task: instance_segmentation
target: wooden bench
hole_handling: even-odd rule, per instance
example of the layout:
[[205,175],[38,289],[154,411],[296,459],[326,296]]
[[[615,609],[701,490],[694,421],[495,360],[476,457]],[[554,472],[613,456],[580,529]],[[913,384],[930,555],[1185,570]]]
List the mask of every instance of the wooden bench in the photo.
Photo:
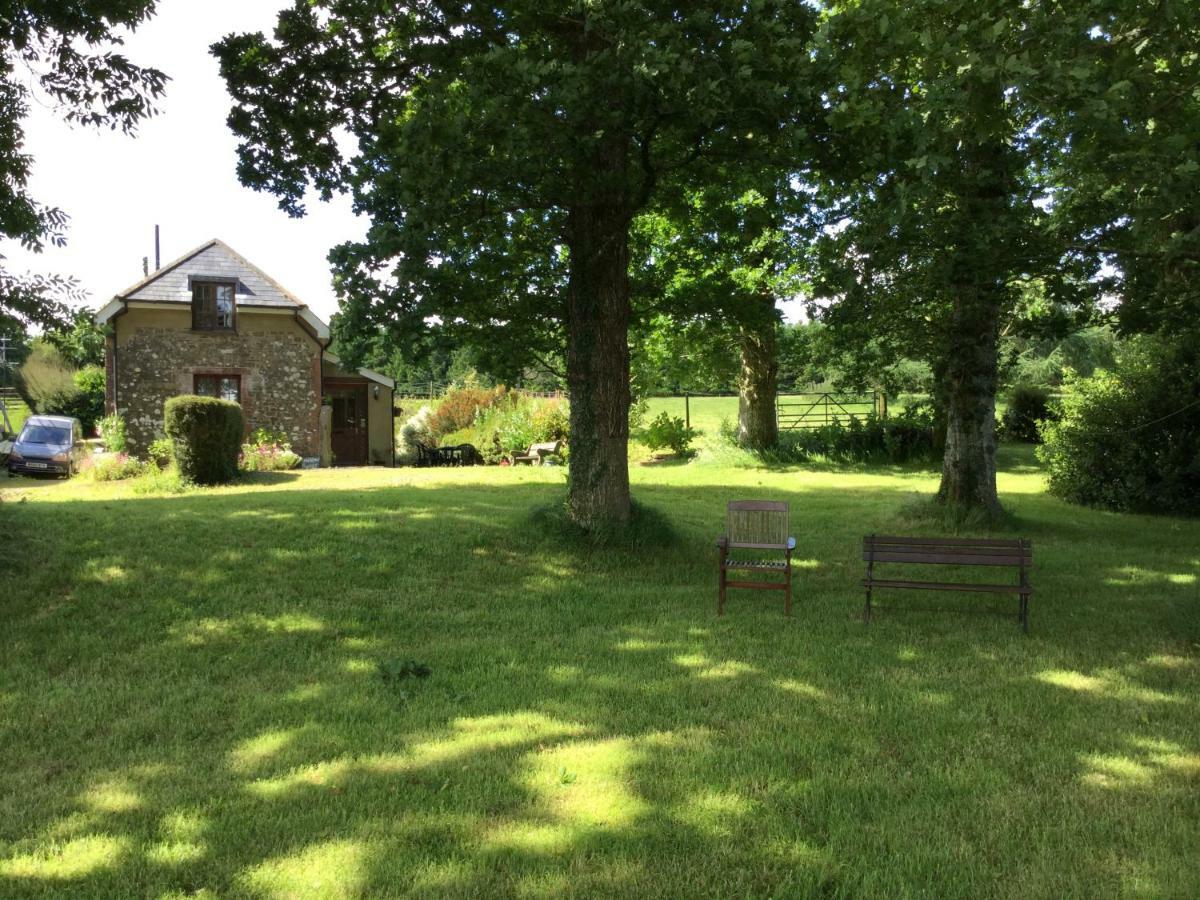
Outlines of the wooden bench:
[[[1019,620],[1024,630],[1028,632],[1029,599],[1033,589],[1029,583],[1029,570],[1032,565],[1032,543],[1027,539],[965,538],[921,538],[870,535],[863,539],[863,558],[867,563],[867,573],[862,582],[866,590],[865,622],[870,623],[872,608],[872,591],[877,588],[885,588],[1013,593],[1020,595]],[[877,577],[874,570],[877,564],[909,564],[1007,567],[1019,570],[1017,584],[952,583]]]
[[552,441],[554,442],[536,443],[532,444],[525,454],[512,454],[510,458],[512,464],[517,465],[523,463],[533,465],[542,465],[546,457],[556,455],[560,453],[562,445],[562,441]]

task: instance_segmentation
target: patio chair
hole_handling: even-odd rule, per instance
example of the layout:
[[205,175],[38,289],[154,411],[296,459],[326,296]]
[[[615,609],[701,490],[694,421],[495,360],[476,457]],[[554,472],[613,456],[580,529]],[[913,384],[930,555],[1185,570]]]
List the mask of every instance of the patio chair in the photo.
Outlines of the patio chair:
[[[796,545],[795,539],[789,535],[789,508],[786,502],[742,500],[728,502],[726,533],[717,542],[719,553],[719,590],[718,615],[723,614],[727,587],[785,591],[785,615],[791,616],[792,604],[792,582],[791,555]],[[729,571],[746,571],[782,576],[782,580],[728,580]],[[754,555],[735,558],[730,556],[730,551],[753,551]]]

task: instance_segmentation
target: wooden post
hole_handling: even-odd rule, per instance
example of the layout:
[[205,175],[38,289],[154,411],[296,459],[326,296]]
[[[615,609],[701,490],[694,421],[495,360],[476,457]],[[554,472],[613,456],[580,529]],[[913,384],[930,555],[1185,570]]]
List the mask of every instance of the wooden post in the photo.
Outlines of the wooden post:
[[685,398],[685,428],[690,430],[690,392],[685,391],[684,400]]
[[429,384],[429,398],[431,402],[434,400],[434,383],[432,379]]

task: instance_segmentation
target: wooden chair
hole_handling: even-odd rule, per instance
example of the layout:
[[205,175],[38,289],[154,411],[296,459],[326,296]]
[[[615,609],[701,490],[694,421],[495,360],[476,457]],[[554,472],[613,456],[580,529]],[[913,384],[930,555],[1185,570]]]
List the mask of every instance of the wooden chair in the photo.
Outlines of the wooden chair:
[[[785,614],[790,616],[792,609],[792,582],[791,555],[796,545],[795,539],[789,535],[789,508],[787,503],[778,501],[729,501],[727,508],[726,534],[716,541],[719,552],[719,592],[718,615],[723,614],[727,587],[758,589],[781,590],[786,591]],[[783,575],[782,581],[729,581],[726,573],[732,570],[752,571]],[[756,558],[735,559],[729,555],[730,550],[774,551],[783,553],[783,559]]]

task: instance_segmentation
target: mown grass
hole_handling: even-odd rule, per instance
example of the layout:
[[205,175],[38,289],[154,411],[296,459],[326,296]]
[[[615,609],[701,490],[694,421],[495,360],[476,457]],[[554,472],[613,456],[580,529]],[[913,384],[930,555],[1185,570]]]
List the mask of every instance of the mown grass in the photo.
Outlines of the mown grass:
[[[7,413],[7,417],[11,426],[13,434],[19,433],[25,421],[32,413],[27,404],[22,401],[9,399],[5,400],[0,400],[5,406]],[[0,421],[0,430],[3,430],[3,421]]]
[[[668,525],[673,539],[616,549],[586,548],[541,532],[553,518],[531,514],[562,497],[562,469],[338,470],[264,475],[232,488],[146,498],[121,485],[0,481],[0,623],[0,897],[758,896],[997,897],[1197,896],[1200,892],[1200,611],[1200,522],[1089,512],[1047,498],[1028,452],[1006,451],[1001,487],[1017,533],[1033,538],[1037,557],[1031,635],[1016,626],[1016,598],[949,594],[881,595],[875,624],[861,624],[859,537],[870,531],[922,531],[904,512],[937,484],[932,473],[888,469],[774,470],[701,464],[635,466],[635,495]],[[785,620],[778,594],[733,592],[725,617],[715,617],[715,538],[730,497],[787,498],[799,547],[796,616]],[[429,665],[428,679],[380,678],[399,659]]]

